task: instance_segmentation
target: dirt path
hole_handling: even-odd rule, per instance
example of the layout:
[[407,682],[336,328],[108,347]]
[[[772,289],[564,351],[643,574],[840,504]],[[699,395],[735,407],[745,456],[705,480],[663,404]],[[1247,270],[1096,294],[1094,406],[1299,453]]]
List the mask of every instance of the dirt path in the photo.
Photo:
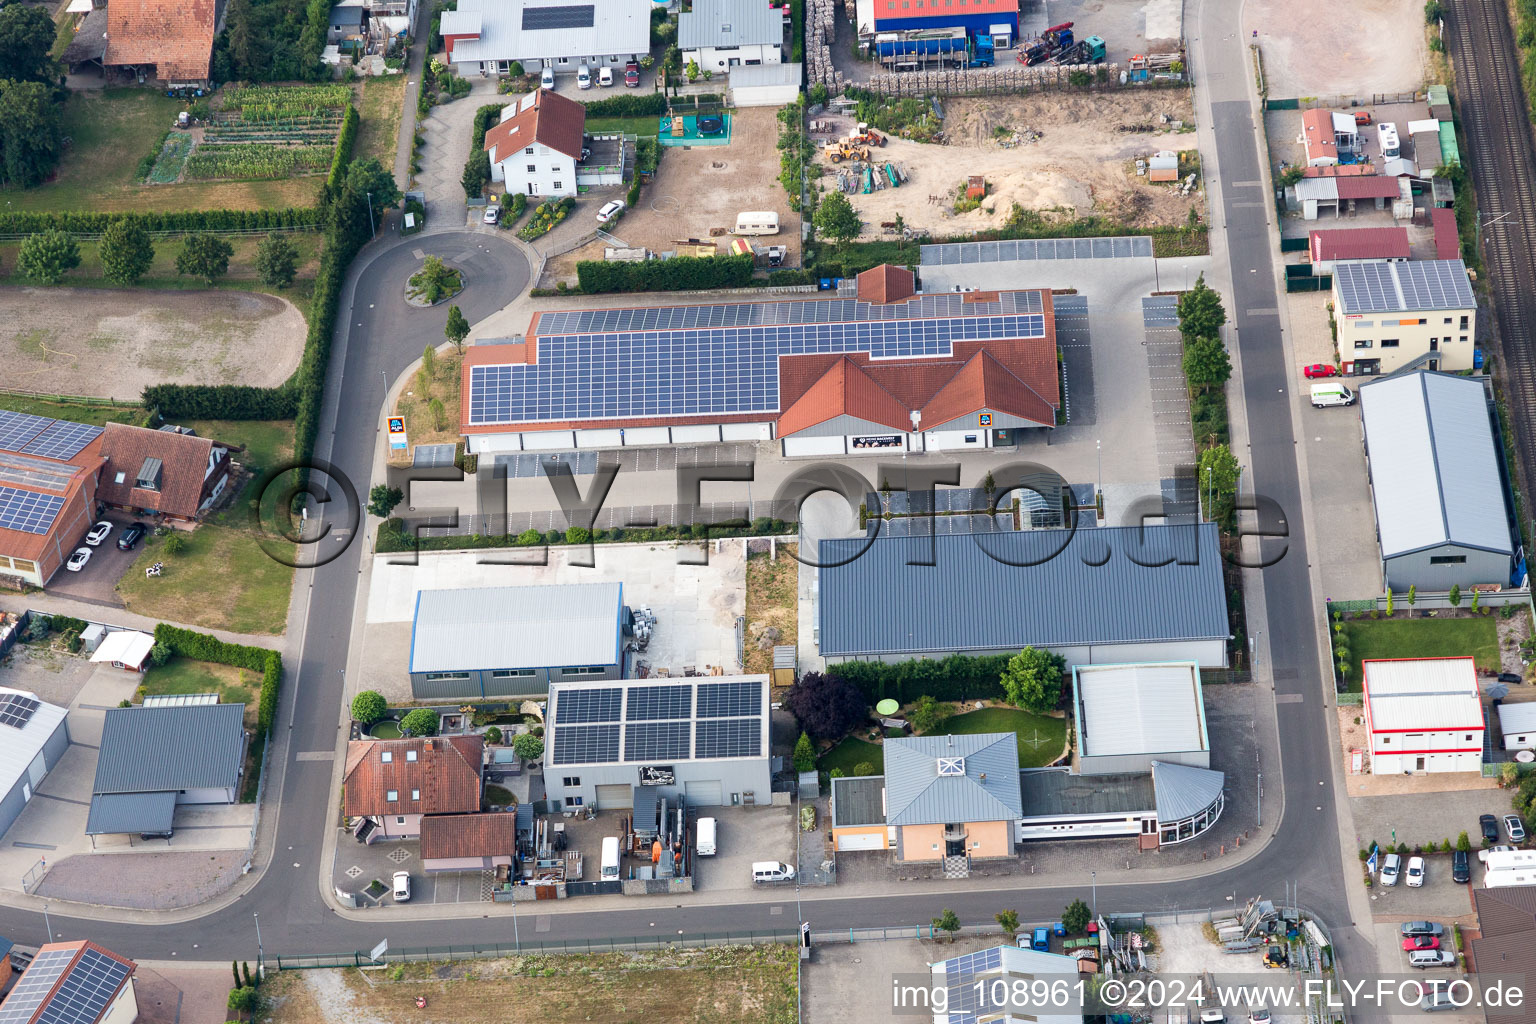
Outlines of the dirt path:
[[0,287],[0,365],[5,365],[7,385],[41,392],[136,399],[146,385],[160,383],[241,384],[268,387],[283,383],[298,365],[307,331],[304,317],[290,302],[272,295],[229,290],[147,292],[138,290]]
[[[1189,92],[1168,90],[1143,93],[1064,94],[1059,93],[952,100],[945,105],[945,146],[891,138],[875,159],[903,166],[911,179],[903,187],[848,196],[865,222],[864,238],[878,237],[882,223],[893,222],[898,214],[907,228],[945,236],[1001,227],[1015,202],[1025,208],[1072,217],[1099,214],[1146,226],[1186,224],[1191,207],[1204,214],[1204,199],[1198,192],[1183,198],[1169,185],[1153,185],[1135,174],[1134,160],[1162,150],[1191,151],[1197,148]],[[979,209],[957,214],[953,210],[956,189],[968,175],[984,175],[989,190]],[[824,188],[837,188],[835,167],[822,155]],[[1127,131],[1121,127],[1156,127],[1158,131]],[[1186,130],[1175,130],[1163,121],[1184,123]]]

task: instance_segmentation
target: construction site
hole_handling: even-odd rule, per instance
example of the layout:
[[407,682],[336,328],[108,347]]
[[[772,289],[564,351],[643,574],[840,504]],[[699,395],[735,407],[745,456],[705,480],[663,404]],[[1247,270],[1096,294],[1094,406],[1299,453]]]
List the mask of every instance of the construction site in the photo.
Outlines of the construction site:
[[902,137],[900,126],[888,132],[860,123],[854,113],[824,112],[811,122],[823,190],[844,192],[864,222],[864,240],[901,233],[946,237],[1002,227],[1015,205],[1065,220],[1097,214],[1142,227],[1182,225],[1206,213],[1189,91],[1178,88],[1143,92],[1086,93],[1068,92],[930,100],[925,120],[942,125],[926,142]]

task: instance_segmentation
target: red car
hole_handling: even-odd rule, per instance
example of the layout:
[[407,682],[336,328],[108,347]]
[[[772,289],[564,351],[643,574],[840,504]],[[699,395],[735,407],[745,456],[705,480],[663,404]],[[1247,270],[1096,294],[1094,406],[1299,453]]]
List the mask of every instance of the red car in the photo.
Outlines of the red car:
[[1304,378],[1311,379],[1332,377],[1338,374],[1338,369],[1334,366],[1330,364],[1310,364],[1303,369]]
[[637,62],[631,61],[626,64],[624,76],[626,87],[638,87],[640,83],[640,69]]
[[1402,947],[1404,951],[1435,950],[1440,949],[1440,938],[1431,936],[1416,936],[1402,940]]

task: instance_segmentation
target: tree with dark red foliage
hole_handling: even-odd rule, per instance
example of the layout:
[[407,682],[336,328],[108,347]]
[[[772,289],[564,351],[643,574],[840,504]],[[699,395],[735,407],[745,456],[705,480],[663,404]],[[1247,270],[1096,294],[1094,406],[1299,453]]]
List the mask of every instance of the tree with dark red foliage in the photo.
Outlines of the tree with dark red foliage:
[[793,714],[804,731],[819,739],[835,741],[841,739],[867,718],[868,708],[864,695],[855,685],[841,678],[808,671],[785,693],[784,706]]

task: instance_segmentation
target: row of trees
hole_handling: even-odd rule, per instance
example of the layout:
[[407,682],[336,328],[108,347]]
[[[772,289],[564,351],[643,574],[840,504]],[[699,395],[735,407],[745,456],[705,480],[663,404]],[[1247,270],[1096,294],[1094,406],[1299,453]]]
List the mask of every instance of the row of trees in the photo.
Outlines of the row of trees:
[[62,69],[50,52],[58,30],[45,7],[12,4],[0,9],[0,178],[6,185],[29,187],[40,183],[53,173],[64,148],[61,110],[66,94],[62,86]]
[[[156,251],[149,233],[139,221],[121,220],[112,222],[102,236],[99,251],[104,277],[119,285],[132,286],[152,267]],[[80,246],[73,236],[55,228],[28,235],[19,248],[17,268],[20,273],[39,284],[55,285],[81,264]],[[175,260],[177,274],[201,278],[211,286],[227,274],[234,249],[226,239],[206,232],[187,235]],[[287,236],[273,231],[259,244],[254,265],[263,284],[282,288],[291,284],[297,271],[298,250]]]
[[[1093,916],[1093,910],[1078,897],[1065,907],[1059,921],[1068,935],[1077,935],[1085,933]],[[949,933],[951,943],[955,936],[963,927],[955,911],[946,907],[939,916],[931,919],[933,930]],[[1011,939],[1020,929],[1020,920],[1017,911],[1009,909],[994,914],[994,920]]]
[[1231,358],[1218,333],[1227,320],[1219,294],[1205,284],[1202,273],[1193,288],[1181,294],[1177,306],[1183,349],[1182,366],[1192,395],[1192,423],[1198,452],[1197,477],[1203,508],[1207,516],[1221,520],[1225,519],[1237,490],[1241,467],[1229,447],[1223,390],[1232,373]]

